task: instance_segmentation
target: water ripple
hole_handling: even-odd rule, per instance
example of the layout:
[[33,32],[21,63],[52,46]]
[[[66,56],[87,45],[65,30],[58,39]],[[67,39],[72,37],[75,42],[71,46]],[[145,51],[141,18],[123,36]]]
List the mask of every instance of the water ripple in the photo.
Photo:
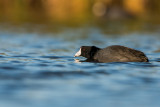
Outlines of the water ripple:
[[[84,104],[84,107],[102,107],[106,106],[113,107],[117,105],[125,107],[141,107],[142,101],[145,107],[157,107],[160,105],[159,101],[160,97],[160,84],[160,62],[159,55],[158,50],[160,46],[159,37],[150,36],[146,36],[139,34],[132,34],[124,37],[108,37],[108,35],[101,34],[101,32],[95,29],[90,31],[85,38],[81,37],[81,33],[76,35],[80,35],[77,40],[74,32],[74,40],[72,35],[60,39],[59,36],[50,36],[42,37],[35,34],[26,34],[25,36],[21,35],[7,34],[0,33],[0,42],[4,45],[0,47],[0,104],[4,107],[41,107],[43,104],[47,107],[54,106],[58,107],[60,105],[61,107],[67,104],[71,107],[82,107]],[[145,52],[150,59],[150,63],[128,62],[97,63],[95,62],[84,62],[85,58],[77,58],[73,57],[77,49],[82,45],[93,45],[96,44],[100,47],[104,47],[110,45],[118,44],[127,46],[141,50]],[[65,33],[62,35],[66,35]]]

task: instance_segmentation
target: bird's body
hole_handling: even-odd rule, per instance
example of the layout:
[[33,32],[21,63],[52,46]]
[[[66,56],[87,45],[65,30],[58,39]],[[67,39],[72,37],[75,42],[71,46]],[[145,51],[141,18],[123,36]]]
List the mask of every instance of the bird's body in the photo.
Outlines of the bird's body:
[[130,48],[123,46],[117,45],[114,45],[101,49],[97,47],[93,46],[82,46],[80,49],[79,53],[82,53],[80,54],[74,55],[77,56],[81,56],[85,57],[89,60],[91,60],[97,62],[148,62],[148,59],[144,53],[140,51]]

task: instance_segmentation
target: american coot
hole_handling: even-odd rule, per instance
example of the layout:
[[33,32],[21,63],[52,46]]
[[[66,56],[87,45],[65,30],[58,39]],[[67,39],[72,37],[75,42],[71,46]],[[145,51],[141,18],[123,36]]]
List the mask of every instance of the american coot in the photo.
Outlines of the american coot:
[[101,62],[147,62],[149,61],[145,54],[143,52],[130,48],[123,46],[117,45],[113,45],[102,49],[95,46],[81,46],[79,51],[75,54],[75,57],[81,56],[86,57],[88,61]]

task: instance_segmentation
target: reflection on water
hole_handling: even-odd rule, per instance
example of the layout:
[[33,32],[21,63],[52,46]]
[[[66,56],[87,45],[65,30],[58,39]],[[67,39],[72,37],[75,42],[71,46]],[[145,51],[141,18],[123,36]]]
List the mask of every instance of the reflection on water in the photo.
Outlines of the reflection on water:
[[[0,105],[3,107],[54,107],[52,106],[61,107],[67,106],[74,107],[107,107],[105,106],[114,107],[118,105],[122,107],[157,107],[160,105],[159,101],[160,97],[159,92],[160,94],[160,73],[159,52],[158,52],[160,45],[159,41],[160,37],[156,34],[131,33],[123,36],[116,36],[106,35],[98,29],[94,28],[83,28],[79,29],[75,29],[68,31],[63,31],[60,33],[45,34],[45,36],[42,36],[36,33],[26,33],[0,32]],[[129,62],[119,63],[92,63],[86,62],[76,63],[80,60],[86,60],[82,57],[77,58],[73,57],[75,53],[81,45],[94,45],[102,48],[107,46],[116,44],[123,45],[143,51],[149,57],[150,63]]]

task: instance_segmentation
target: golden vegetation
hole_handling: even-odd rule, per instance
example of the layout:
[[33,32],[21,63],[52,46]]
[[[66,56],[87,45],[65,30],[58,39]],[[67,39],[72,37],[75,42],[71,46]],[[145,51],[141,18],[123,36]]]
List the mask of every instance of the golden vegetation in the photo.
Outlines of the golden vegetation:
[[78,23],[85,23],[96,18],[101,19],[101,18],[106,19],[119,19],[140,18],[146,18],[146,16],[152,18],[154,18],[155,14],[159,17],[160,9],[160,1],[156,0],[0,0],[0,21],[3,22],[14,22],[18,23],[35,22],[41,22],[39,23],[47,22],[51,23],[52,22],[58,22],[65,23],[69,22]]

